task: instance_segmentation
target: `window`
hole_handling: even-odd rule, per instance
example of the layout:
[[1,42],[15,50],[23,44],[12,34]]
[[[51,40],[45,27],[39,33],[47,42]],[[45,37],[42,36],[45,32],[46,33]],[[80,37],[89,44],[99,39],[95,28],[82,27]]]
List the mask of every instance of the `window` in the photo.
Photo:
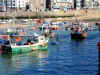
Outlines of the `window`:
[[15,4],[12,5],[15,6]]

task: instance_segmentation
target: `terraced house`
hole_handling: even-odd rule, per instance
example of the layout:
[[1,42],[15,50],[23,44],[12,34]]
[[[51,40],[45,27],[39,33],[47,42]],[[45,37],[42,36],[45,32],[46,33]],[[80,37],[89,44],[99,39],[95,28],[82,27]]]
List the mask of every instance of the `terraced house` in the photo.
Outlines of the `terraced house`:
[[62,10],[67,11],[71,9],[72,9],[72,1],[74,0],[51,0],[51,9],[54,11]]
[[45,11],[46,7],[46,0],[30,0],[30,9],[35,12]]
[[11,9],[16,8],[14,9],[19,8],[25,8],[28,3],[29,5],[29,0],[0,0],[0,8],[1,6],[0,10],[3,11],[9,9]]

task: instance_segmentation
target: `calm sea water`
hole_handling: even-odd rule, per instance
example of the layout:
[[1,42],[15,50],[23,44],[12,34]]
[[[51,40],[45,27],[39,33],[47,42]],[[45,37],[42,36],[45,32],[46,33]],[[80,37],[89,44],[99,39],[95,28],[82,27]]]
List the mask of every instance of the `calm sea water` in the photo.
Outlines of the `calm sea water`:
[[[69,32],[65,31],[57,33],[56,38],[55,40],[50,41],[48,46],[48,50],[40,51],[34,51],[29,53],[14,55],[1,55],[0,58],[0,75],[98,75],[98,55],[97,42],[100,41],[100,33],[96,31],[94,32],[88,32],[88,36],[86,40],[80,41],[76,41],[70,40],[70,37]],[[56,45],[52,45],[52,42],[56,42]]]

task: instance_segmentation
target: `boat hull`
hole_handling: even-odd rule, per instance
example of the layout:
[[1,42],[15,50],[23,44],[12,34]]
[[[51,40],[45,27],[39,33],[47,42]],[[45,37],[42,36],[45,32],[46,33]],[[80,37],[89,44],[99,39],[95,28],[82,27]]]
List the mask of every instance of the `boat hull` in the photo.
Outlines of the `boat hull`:
[[5,53],[3,54],[7,53],[11,53],[12,51],[11,46],[7,45],[2,45],[2,53]]
[[45,46],[41,46],[39,43],[39,45],[37,44],[35,45],[31,45],[19,46],[5,46],[7,45],[3,46],[2,47],[2,53],[24,53],[29,52],[35,50],[47,50],[48,45],[46,43]]
[[80,33],[81,34],[77,33],[73,33],[73,35],[71,32],[71,39],[81,40],[87,38],[85,37]]

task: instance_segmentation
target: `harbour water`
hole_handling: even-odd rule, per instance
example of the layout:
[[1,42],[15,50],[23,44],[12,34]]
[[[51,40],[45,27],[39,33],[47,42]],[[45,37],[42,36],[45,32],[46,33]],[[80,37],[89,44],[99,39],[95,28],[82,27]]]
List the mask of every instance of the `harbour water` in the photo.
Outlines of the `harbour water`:
[[98,53],[97,42],[100,41],[100,32],[96,31],[92,32],[88,32],[87,35],[87,39],[86,39],[82,41],[78,41],[70,40],[70,35],[68,31],[62,31],[65,33],[60,32],[56,35],[56,39],[54,41],[57,43],[54,45],[52,45],[52,40],[50,41],[49,42],[48,46],[48,50],[40,51],[39,50],[28,53],[13,55],[0,55],[0,75],[98,75]]

